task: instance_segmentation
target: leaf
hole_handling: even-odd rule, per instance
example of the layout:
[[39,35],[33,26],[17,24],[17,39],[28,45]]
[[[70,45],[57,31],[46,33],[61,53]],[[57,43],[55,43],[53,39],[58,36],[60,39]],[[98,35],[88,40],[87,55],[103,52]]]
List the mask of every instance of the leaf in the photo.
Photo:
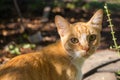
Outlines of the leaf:
[[31,48],[35,48],[37,46],[35,44],[31,44]]
[[15,48],[14,47],[11,43],[11,45],[9,45],[9,49],[11,50]]
[[23,48],[30,48],[32,46],[29,44],[25,44],[24,43]]
[[15,50],[10,50],[10,54],[15,54],[16,53]]
[[118,71],[117,74],[120,75],[120,71]]
[[110,45],[110,49],[113,49],[112,45],[111,47]]
[[14,49],[16,54],[20,54],[20,51],[18,47],[17,47]]

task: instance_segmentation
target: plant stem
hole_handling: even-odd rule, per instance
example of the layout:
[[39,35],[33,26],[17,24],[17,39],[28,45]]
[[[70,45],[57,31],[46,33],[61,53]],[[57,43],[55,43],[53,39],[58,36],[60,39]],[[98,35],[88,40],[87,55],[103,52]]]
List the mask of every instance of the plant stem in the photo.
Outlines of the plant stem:
[[115,37],[115,33],[113,29],[113,25],[111,20],[113,19],[110,18],[110,14],[108,10],[107,4],[106,2],[104,7],[107,14],[108,20],[107,21],[109,22],[109,26],[111,29],[112,41],[113,39],[114,44],[113,48],[115,48],[119,53],[119,47],[116,41],[118,39]]

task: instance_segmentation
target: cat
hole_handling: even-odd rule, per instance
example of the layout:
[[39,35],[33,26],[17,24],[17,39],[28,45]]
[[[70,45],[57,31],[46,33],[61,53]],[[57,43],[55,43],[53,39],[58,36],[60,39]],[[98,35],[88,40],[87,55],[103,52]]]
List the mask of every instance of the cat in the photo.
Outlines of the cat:
[[94,53],[100,42],[100,33],[102,28],[103,10],[101,9],[99,10],[98,10],[88,22],[77,22],[72,24],[70,23],[65,19],[62,16],[58,15],[55,16],[55,23],[57,27],[58,32],[60,36],[61,40],[57,41],[57,42],[47,46],[40,50],[40,51],[22,55],[16,57],[12,59],[6,63],[1,66],[0,67],[0,80],[82,80],[82,74],[81,69],[84,62],[90,55]]

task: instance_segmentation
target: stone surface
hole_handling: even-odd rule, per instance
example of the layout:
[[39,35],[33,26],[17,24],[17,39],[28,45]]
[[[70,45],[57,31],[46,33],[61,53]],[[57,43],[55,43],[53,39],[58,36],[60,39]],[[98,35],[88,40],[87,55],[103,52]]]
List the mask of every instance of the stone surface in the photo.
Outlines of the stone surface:
[[96,73],[90,76],[83,80],[117,80],[114,73],[104,72],[100,72],[102,73]]
[[118,71],[120,71],[120,56],[117,52],[108,50],[101,50],[103,51],[98,51],[93,55],[86,60],[83,66],[82,70],[83,74],[87,75],[86,74],[86,73],[88,74],[87,77],[86,75],[84,80],[116,80],[115,77],[116,77],[114,73]]

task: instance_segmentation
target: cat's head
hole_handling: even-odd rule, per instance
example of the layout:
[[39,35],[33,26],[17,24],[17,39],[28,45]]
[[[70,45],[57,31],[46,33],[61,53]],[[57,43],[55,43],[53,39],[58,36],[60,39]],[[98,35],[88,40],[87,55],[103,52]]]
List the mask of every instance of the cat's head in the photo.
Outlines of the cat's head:
[[55,23],[57,27],[58,32],[60,36],[62,43],[63,46],[70,56],[75,57],[82,58],[80,57],[85,57],[85,58],[90,56],[93,52],[94,54],[94,52],[98,46],[100,42],[100,34],[102,27],[102,20],[103,16],[103,12],[100,8],[100,10],[98,10],[88,22],[79,22],[72,24],[71,24],[66,20],[62,17],[58,15],[56,16],[55,17]]

